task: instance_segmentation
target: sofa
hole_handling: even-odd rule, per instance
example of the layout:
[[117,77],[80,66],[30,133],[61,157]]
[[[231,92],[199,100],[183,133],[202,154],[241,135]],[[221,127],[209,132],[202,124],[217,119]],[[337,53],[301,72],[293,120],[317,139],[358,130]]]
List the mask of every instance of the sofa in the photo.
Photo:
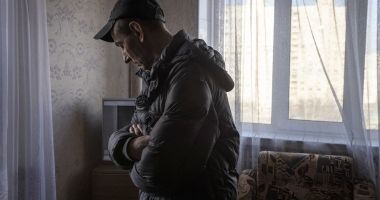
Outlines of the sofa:
[[333,200],[375,200],[376,198],[374,185],[369,181],[354,179],[353,175],[352,158],[345,156],[282,152],[264,151],[259,153],[258,164],[257,169],[247,169],[242,171],[239,176],[238,195],[238,200]]

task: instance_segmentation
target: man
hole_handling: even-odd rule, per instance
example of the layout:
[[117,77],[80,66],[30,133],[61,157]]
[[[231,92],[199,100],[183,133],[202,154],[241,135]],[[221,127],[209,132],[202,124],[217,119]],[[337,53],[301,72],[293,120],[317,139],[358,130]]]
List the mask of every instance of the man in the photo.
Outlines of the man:
[[112,160],[118,165],[131,170],[130,175],[133,182],[140,190],[140,199],[207,199],[211,200],[236,199],[237,175],[235,168],[238,156],[239,142],[239,134],[234,125],[226,93],[233,88],[233,81],[224,69],[224,61],[219,53],[206,45],[202,40],[191,40],[183,30],[172,36],[164,25],[165,20],[163,12],[156,0],[119,0],[113,8],[109,21],[94,38],[110,42],[114,42],[116,46],[120,47],[126,63],[132,62],[141,68],[136,74],[143,79],[146,86],[136,100],[136,110],[130,125],[112,134],[109,140],[109,149]]

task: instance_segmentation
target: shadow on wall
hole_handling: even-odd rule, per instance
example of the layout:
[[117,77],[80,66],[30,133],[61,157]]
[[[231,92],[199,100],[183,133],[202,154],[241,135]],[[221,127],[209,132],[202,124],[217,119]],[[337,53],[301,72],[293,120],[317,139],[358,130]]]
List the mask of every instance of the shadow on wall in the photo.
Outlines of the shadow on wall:
[[[82,160],[77,159],[74,163],[73,168],[78,167],[79,170],[73,170],[73,173],[66,177],[64,184],[66,187],[62,189],[70,195],[69,199],[90,199],[89,195],[91,190],[91,186],[90,184],[92,171],[91,171],[94,167],[98,165],[101,158],[102,153],[101,148],[101,138],[97,136],[101,135],[101,123],[100,118],[96,119],[93,119],[93,116],[86,105],[81,105],[76,109],[84,111],[77,114],[81,116],[82,125],[83,125],[82,130],[76,131],[78,135],[75,135],[78,139],[79,144],[77,145],[82,147]],[[79,166],[83,165],[84,162],[86,166],[80,167]]]

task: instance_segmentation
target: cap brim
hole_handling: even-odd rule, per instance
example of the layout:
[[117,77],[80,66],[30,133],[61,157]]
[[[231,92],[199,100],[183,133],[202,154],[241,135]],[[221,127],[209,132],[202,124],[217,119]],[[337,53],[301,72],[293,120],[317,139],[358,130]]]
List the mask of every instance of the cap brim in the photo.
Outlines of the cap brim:
[[114,20],[110,20],[112,21],[108,21],[108,22],[94,37],[94,39],[99,39],[103,40],[107,42],[114,42],[113,37],[112,39],[111,33],[113,26],[115,22]]

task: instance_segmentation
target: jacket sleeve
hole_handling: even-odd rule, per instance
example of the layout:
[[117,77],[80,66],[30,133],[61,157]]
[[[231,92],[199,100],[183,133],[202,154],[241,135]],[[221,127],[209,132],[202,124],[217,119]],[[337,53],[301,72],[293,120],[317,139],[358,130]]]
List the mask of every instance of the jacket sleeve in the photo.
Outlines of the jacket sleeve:
[[129,127],[132,125],[127,125],[121,129],[111,134],[111,135],[108,142],[108,149],[110,157],[114,164],[125,169],[131,169],[134,163],[134,161],[128,157],[127,151],[127,146],[130,140],[136,137],[136,135],[132,133],[129,133]]
[[131,177],[136,186],[144,191],[153,192],[168,190],[172,189],[177,184],[179,178],[184,178],[180,168],[183,168],[185,163],[189,163],[190,158],[197,138],[201,128],[209,112],[212,100],[211,92],[209,86],[195,66],[191,66],[187,67],[183,66],[171,80],[165,103],[164,113],[153,128],[150,134],[151,140],[148,146],[143,151],[141,160],[134,165],[131,173]]

